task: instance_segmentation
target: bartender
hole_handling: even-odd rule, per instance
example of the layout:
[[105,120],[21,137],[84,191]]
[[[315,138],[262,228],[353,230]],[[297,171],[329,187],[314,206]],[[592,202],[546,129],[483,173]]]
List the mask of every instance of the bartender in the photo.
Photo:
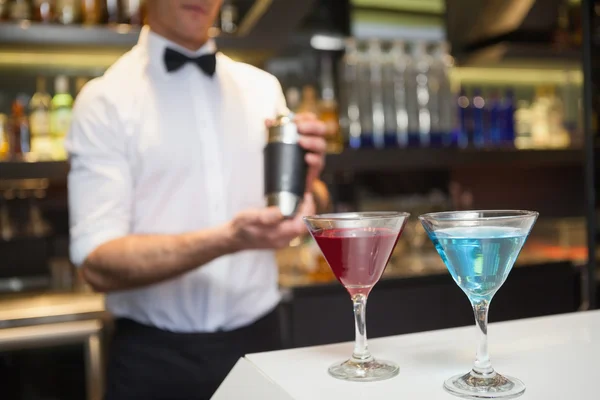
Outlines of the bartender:
[[309,168],[306,195],[295,219],[284,219],[277,208],[265,207],[263,195],[263,150],[266,140],[265,122],[287,109],[278,79],[260,69],[235,61],[218,52],[208,32],[218,14],[222,0],[148,0],[148,26],[143,28],[136,46],[117,61],[103,76],[88,83],[79,94],[67,143],[71,163],[69,186],[71,257],[92,289],[106,293],[107,308],[115,317],[115,330],[108,363],[106,400],[155,399],[209,399],[241,355],[270,350],[280,347],[280,322],[275,311],[280,300],[274,250],[285,246],[294,238],[306,232],[301,216],[316,213],[312,190],[324,164],[326,126],[310,114],[298,115],[296,119]]

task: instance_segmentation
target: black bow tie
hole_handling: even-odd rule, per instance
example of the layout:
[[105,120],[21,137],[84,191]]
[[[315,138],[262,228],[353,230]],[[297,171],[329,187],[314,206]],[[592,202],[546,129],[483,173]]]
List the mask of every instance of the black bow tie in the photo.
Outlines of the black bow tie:
[[206,74],[211,77],[214,75],[216,68],[216,54],[208,54],[193,58],[194,57],[189,57],[181,53],[170,48],[166,48],[164,55],[164,62],[168,72],[173,72],[181,68],[186,63],[190,62],[196,65]]

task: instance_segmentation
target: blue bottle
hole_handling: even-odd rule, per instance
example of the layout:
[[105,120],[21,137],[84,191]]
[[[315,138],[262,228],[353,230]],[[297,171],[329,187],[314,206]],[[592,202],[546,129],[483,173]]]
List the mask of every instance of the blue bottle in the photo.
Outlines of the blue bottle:
[[507,89],[502,103],[500,111],[501,115],[501,122],[502,134],[501,138],[503,146],[510,146],[514,145],[515,135],[515,123],[514,116],[515,112],[514,103],[514,95],[512,89]]
[[473,146],[479,148],[484,147],[486,143],[485,122],[485,117],[486,113],[485,106],[485,101],[481,94],[481,89],[474,89],[474,94],[472,102],[472,121],[473,125],[472,138],[472,142]]
[[503,133],[504,127],[501,101],[497,93],[493,93],[487,103],[488,119],[487,130],[489,139],[486,144],[492,147],[501,146],[503,143]]
[[461,148],[466,148],[470,142],[472,123],[471,103],[464,88],[461,88],[460,93],[457,99],[458,121],[451,143],[452,146],[457,146]]

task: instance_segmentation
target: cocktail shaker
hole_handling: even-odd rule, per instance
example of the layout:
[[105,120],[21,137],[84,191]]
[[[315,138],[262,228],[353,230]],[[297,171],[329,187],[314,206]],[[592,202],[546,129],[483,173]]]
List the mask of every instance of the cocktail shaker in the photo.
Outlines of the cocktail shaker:
[[268,130],[268,140],[264,150],[264,184],[266,201],[268,206],[277,206],[284,217],[289,218],[294,216],[304,196],[308,166],[305,160],[306,152],[298,143],[300,137],[294,119],[294,113],[279,115]]

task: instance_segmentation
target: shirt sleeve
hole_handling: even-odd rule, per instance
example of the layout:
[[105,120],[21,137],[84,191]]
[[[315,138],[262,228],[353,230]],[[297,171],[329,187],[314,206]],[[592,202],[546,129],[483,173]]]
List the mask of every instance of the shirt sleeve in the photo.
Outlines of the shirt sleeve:
[[74,109],[71,127],[65,144],[70,158],[70,170],[68,178],[70,229],[70,255],[72,263],[79,267],[93,250],[102,244],[130,233],[133,184],[129,165],[126,155],[126,137],[115,108],[106,97],[102,81],[95,80],[87,84],[78,96]]

